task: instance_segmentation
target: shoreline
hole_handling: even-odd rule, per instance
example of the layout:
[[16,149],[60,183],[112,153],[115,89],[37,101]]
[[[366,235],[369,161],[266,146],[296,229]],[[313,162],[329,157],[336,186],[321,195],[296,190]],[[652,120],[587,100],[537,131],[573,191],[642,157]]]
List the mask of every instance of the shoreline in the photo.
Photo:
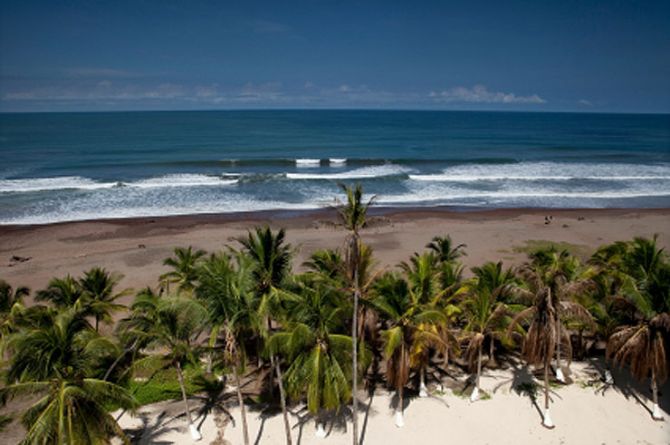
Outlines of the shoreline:
[[[298,221],[315,217],[336,219],[336,207],[330,208],[300,209],[279,209],[217,213],[202,213],[148,216],[139,216],[74,220],[29,224],[0,224],[0,237],[7,232],[81,224],[97,223],[127,225],[129,226],[154,223],[182,226],[197,224],[221,224],[245,221]],[[622,215],[637,213],[670,215],[670,207],[646,208],[642,207],[620,208],[574,208],[530,207],[493,208],[485,207],[449,206],[376,206],[372,205],[367,213],[372,217],[399,217],[403,218],[420,217],[446,217],[467,219],[473,217],[486,218],[513,217],[521,214],[536,215],[551,215],[556,214],[568,216],[577,213],[589,215],[599,214]]]

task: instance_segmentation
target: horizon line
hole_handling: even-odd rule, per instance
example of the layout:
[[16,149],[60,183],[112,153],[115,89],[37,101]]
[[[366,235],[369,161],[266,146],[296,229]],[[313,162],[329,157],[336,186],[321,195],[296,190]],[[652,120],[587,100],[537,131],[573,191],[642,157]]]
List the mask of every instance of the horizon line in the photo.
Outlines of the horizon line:
[[226,108],[214,109],[210,108],[196,109],[151,109],[99,110],[44,110],[40,111],[28,110],[0,111],[0,114],[94,114],[117,113],[160,113],[183,112],[260,112],[283,111],[354,111],[367,112],[371,111],[380,112],[440,112],[473,113],[507,113],[530,114],[589,114],[612,115],[670,115],[670,111],[605,111],[583,110],[516,110],[482,109],[473,110],[459,109],[402,108],[375,108],[371,107],[351,108],[330,108],[288,107],[284,108],[260,107],[258,108]]

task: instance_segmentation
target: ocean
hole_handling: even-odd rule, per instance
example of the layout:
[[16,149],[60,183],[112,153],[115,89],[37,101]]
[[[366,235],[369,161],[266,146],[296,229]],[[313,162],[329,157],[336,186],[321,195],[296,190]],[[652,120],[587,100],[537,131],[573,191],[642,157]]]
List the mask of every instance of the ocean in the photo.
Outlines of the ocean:
[[341,195],[337,184],[362,183],[367,194],[376,194],[378,206],[449,206],[459,209],[525,207],[564,208],[670,208],[670,115],[420,111],[284,110],[280,111],[220,111],[0,114],[0,224],[39,224],[73,220],[287,209],[309,209],[332,206]]

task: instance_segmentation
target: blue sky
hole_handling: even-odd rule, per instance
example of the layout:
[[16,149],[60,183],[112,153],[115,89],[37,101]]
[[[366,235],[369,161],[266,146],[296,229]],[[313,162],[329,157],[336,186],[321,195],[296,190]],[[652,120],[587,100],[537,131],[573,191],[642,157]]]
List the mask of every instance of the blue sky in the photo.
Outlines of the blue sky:
[[666,1],[435,1],[244,1],[63,1],[1,0],[0,5],[0,111],[57,111],[273,108],[361,108],[639,112],[670,112],[670,2]]

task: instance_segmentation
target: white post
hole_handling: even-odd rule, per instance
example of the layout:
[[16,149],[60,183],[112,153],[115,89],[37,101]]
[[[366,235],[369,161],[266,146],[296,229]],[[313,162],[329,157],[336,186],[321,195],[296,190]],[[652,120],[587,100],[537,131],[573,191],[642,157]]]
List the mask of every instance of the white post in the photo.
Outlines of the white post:
[[555,426],[550,416],[550,412],[549,408],[547,408],[544,413],[542,425],[547,428],[552,430]]
[[425,381],[425,372],[423,368],[422,368],[420,372],[420,386],[419,397],[423,398],[428,397],[427,386],[426,388]]
[[201,434],[198,430],[196,426],[194,424],[190,424],[189,427],[190,434],[193,440],[195,441],[199,441],[202,439],[202,435]]
[[470,399],[471,402],[475,402],[475,401],[479,400],[479,388],[476,386],[475,386],[471,394]]
[[404,419],[402,409],[397,409],[395,412],[395,423],[396,427],[400,428],[404,426]]
[[319,422],[318,418],[316,421],[315,419],[316,425],[316,429],[315,436],[318,438],[325,438],[326,436],[326,431],[325,431],[323,423]]
[[652,414],[652,418],[655,420],[663,421],[663,416],[660,408],[658,404],[654,403],[653,405]]
[[557,365],[556,374],[556,378],[559,382],[564,383],[565,383],[565,379],[564,375],[560,366],[560,361],[558,361]]

